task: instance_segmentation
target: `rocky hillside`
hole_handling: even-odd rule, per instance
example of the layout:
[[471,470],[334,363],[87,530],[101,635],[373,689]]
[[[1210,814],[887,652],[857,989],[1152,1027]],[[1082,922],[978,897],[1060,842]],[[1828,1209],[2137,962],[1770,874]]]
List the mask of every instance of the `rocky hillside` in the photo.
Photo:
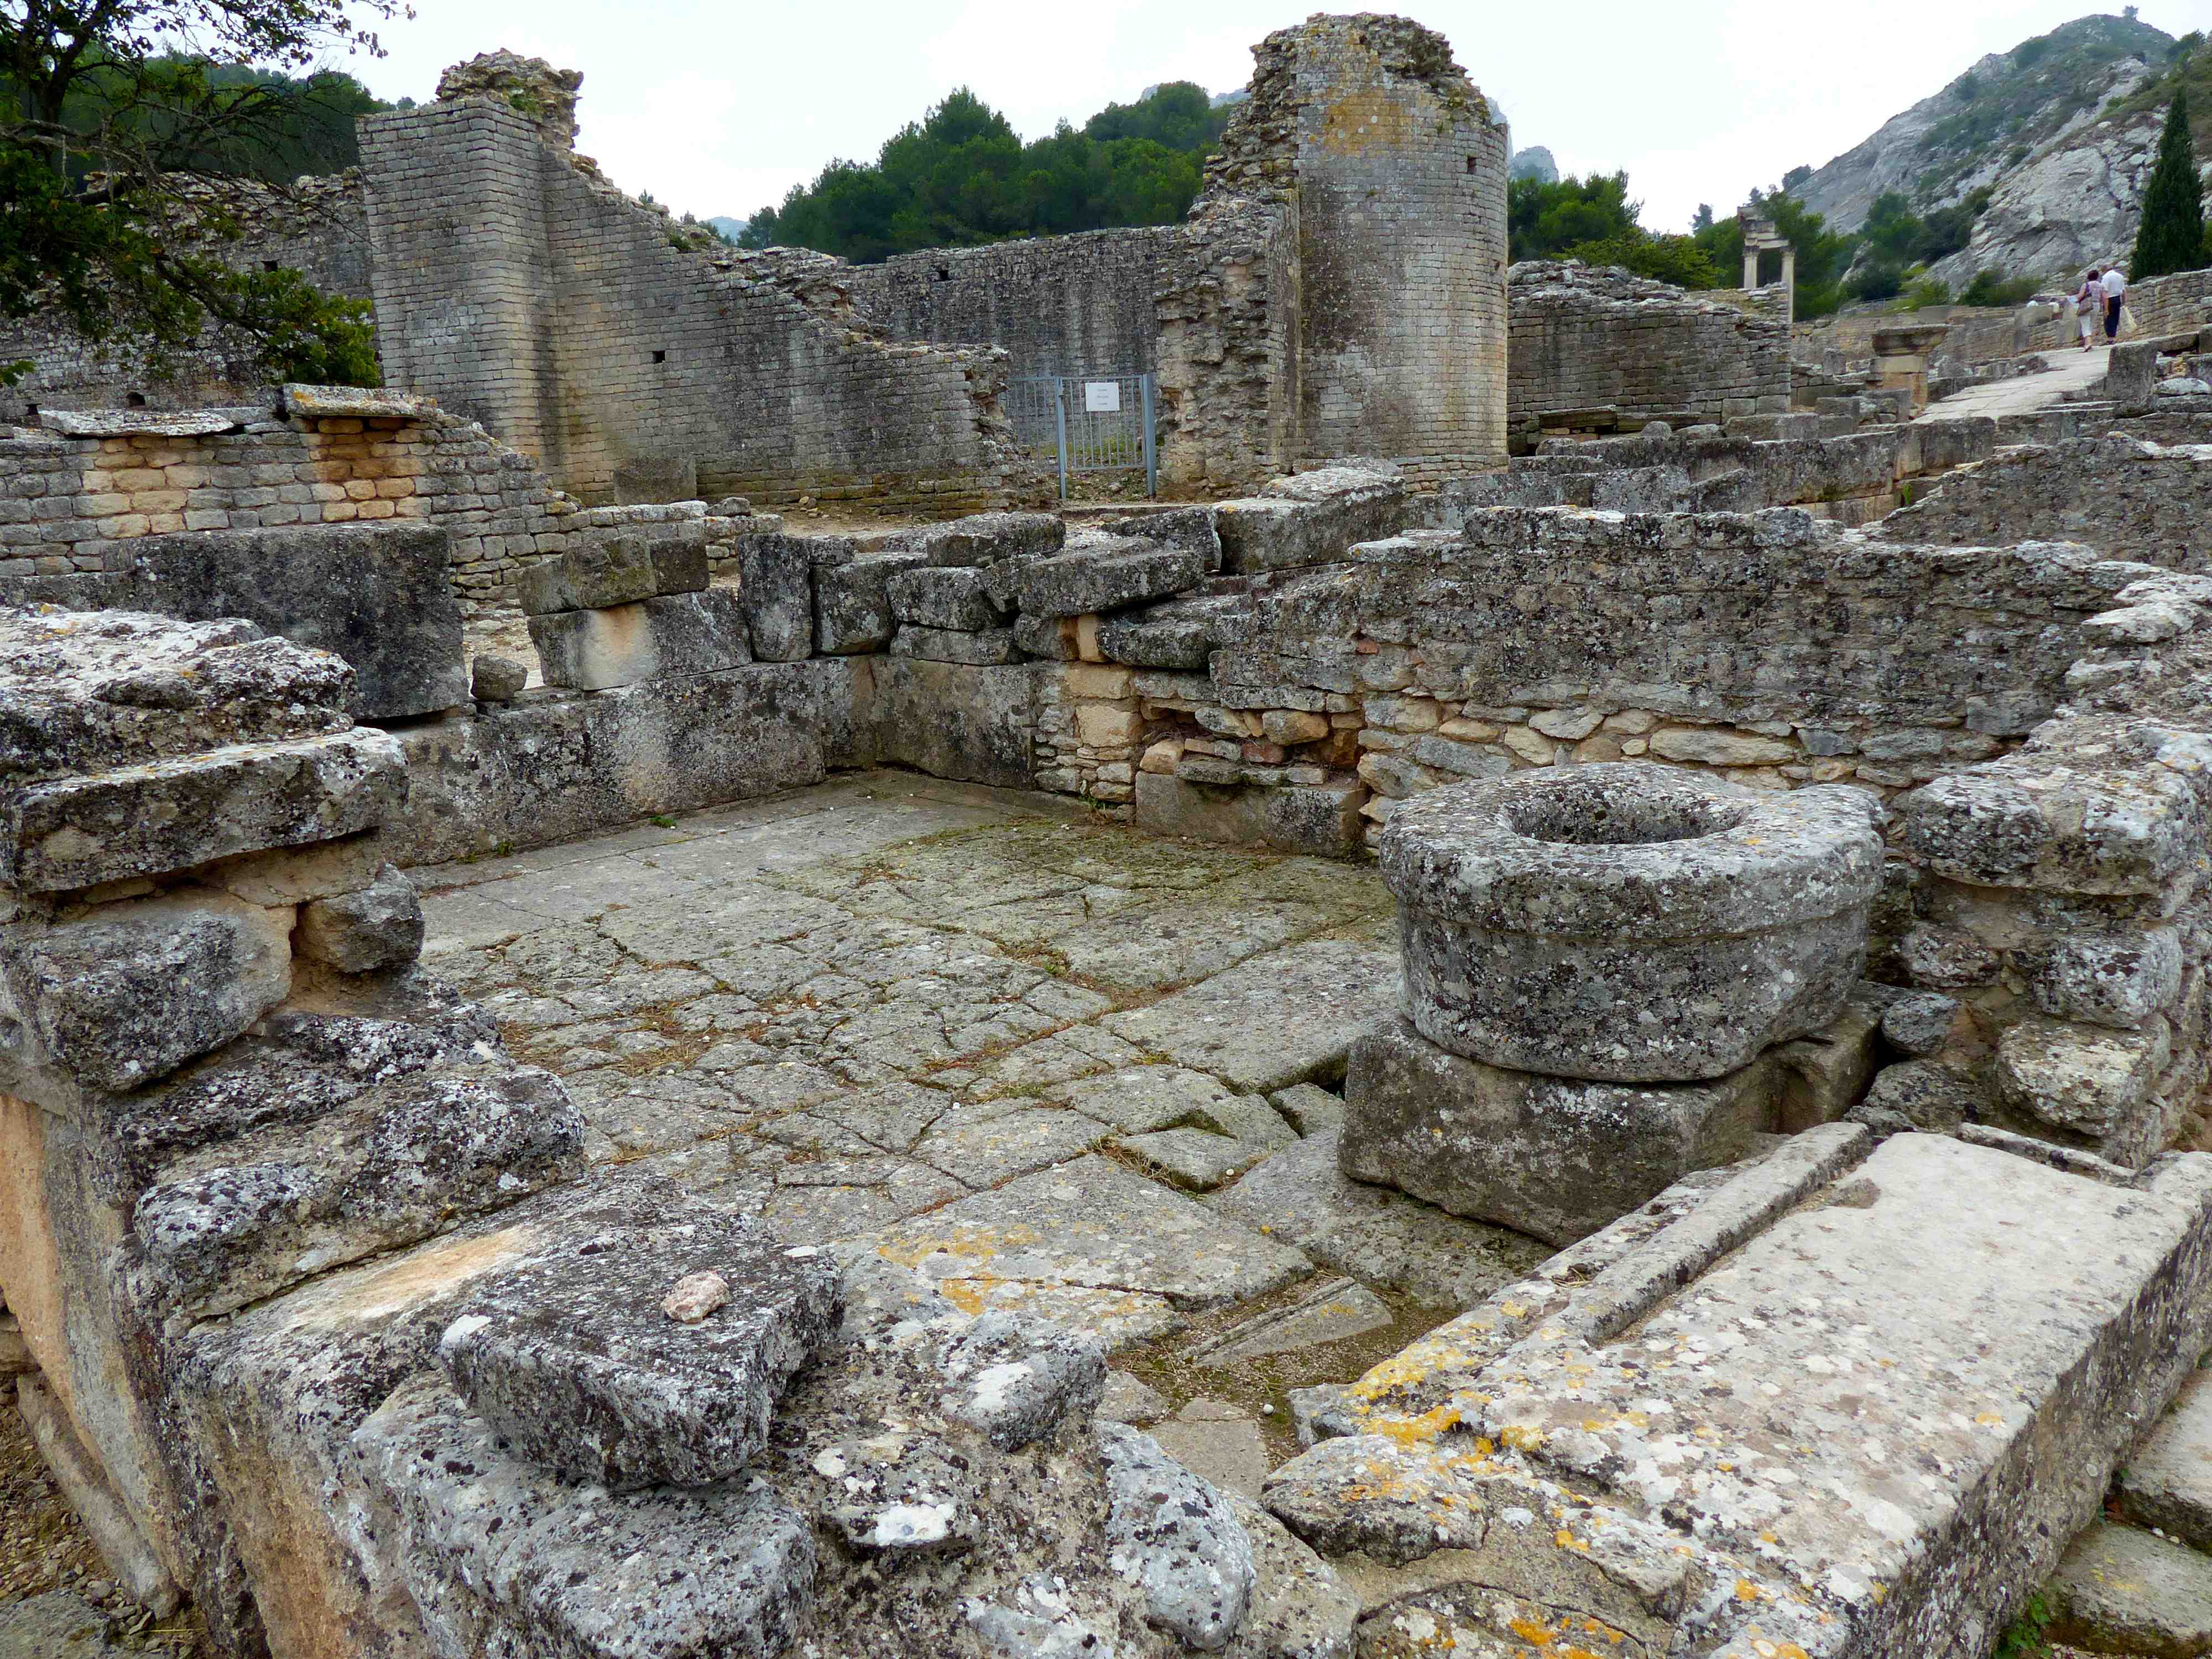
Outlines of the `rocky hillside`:
[[1957,202],[1985,186],[1992,191],[1970,247],[1938,264],[1937,274],[1955,281],[1992,265],[2008,274],[2048,275],[2093,259],[2124,255],[2134,234],[2136,201],[2154,149],[2164,100],[2154,94],[2174,52],[2173,38],[2130,15],[2083,17],[2004,52],[1986,56],[1937,94],[1893,118],[1869,139],[1793,185],[1792,193],[1842,229],[1857,228],[1878,195],[1899,191],[1923,213]]

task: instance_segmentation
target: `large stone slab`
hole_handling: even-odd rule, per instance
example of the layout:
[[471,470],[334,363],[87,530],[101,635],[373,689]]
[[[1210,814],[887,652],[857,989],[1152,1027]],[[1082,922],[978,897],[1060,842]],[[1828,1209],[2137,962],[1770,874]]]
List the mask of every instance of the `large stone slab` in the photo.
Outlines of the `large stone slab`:
[[1218,1076],[1243,1092],[1270,1092],[1301,1082],[1340,1076],[1352,1043],[1364,1030],[1398,1013],[1401,994],[1396,949],[1371,936],[1310,940],[1261,955],[1146,1007],[1108,1017],[1103,1025],[1141,1050],[1164,1054],[1172,1063]]
[[289,993],[291,908],[264,909],[210,890],[141,899],[101,906],[82,919],[56,923],[18,922],[0,931],[0,1090],[60,1107],[82,1090],[123,1091],[143,1086],[238,1036]]
[[1038,558],[1019,568],[1018,596],[1019,610],[1028,617],[1070,617],[1115,611],[1150,599],[1164,597],[1196,584],[1206,574],[1206,562],[1200,553],[1187,549],[1133,544],[1125,551],[1109,544]]
[[1326,856],[1344,856],[1359,845],[1364,826],[1359,810],[1370,796],[1365,786],[1352,781],[1334,785],[1216,787],[1189,782],[1171,775],[1139,772],[1134,781],[1136,821],[1153,833]]
[[817,566],[814,577],[815,651],[823,654],[860,654],[881,651],[890,641],[897,626],[889,592],[890,580],[903,572],[928,567],[928,554],[917,550],[896,550],[860,556],[840,563]]
[[1298,1248],[1316,1261],[1370,1284],[1402,1291],[1424,1306],[1462,1310],[1475,1306],[1504,1285],[1532,1271],[1549,1253],[1548,1247],[1525,1235],[1452,1214],[1399,1191],[1349,1179],[1339,1165],[1340,1132],[1327,1129],[1272,1155],[1211,1200],[1221,1212]]
[[2122,1514],[2138,1525],[2159,1529],[2197,1548],[2212,1548],[2212,1372],[2201,1370],[2192,1375],[2172,1408],[2130,1456],[2116,1485],[2116,1493]]
[[427,1237],[476,1212],[497,1209],[581,1170],[584,1120],[546,1073],[501,1066],[400,1077],[307,1124],[283,1124],[193,1152],[171,1163],[136,1205],[133,1219],[151,1279],[171,1306],[202,1317],[231,1311],[329,1267]]
[[1594,1270],[1513,1291],[1437,1332],[1352,1386],[1344,1412],[1352,1437],[1322,1443],[1271,1479],[1267,1506],[1326,1553],[1364,1553],[1366,1600],[1485,1628],[1481,1599],[1504,1595],[1607,1624],[1657,1651],[1735,1659],[1769,1649],[1847,1659],[1905,1654],[1979,1658],[2054,1565],[2064,1542],[2098,1514],[2112,1468],[2185,1377],[2212,1323],[2212,1158],[2173,1157],[2130,1186],[2109,1185],[1943,1136],[1899,1134],[1855,1165],[1848,1131],[1826,1127],[1752,1164]]
[[386,826],[386,854],[402,864],[424,864],[556,842],[664,814],[757,797],[820,781],[828,766],[853,759],[854,665],[826,660],[803,664],[764,664],[675,679],[660,679],[592,695],[538,696],[398,734],[409,757],[410,806],[403,821]]
[[894,616],[899,622],[936,629],[976,631],[1004,628],[1010,619],[1004,609],[992,601],[980,569],[965,567],[923,566],[890,576],[886,586]]
[[1756,1138],[1778,1127],[1781,1079],[1765,1059],[1708,1083],[1639,1085],[1589,1082],[1492,1066],[1437,1047],[1401,1018],[1364,1036],[1352,1045],[1346,1083],[1340,1164],[1347,1176],[1411,1193],[1454,1213],[1507,1226],[1561,1246],[1583,1237],[1641,1205],[1692,1170],[1732,1162],[1751,1152]]
[[632,534],[586,544],[519,571],[514,580],[518,605],[529,616],[633,604],[659,595],[705,590],[709,581],[709,561],[704,544]]
[[1111,1348],[1173,1328],[1185,1310],[1200,1310],[1263,1294],[1311,1270],[1300,1252],[1228,1220],[1101,1156],[1088,1155],[952,1204],[861,1241],[847,1253],[876,1255],[918,1272],[964,1312],[1028,1310],[1075,1328],[1092,1330]]
[[2212,1653],[2212,1560],[2186,1547],[2130,1528],[2100,1523],[2089,1528],[2069,1547],[2045,1596],[2052,1616],[2045,1633],[2052,1639],[2080,1646],[2093,1653],[2145,1655],[2172,1659]]
[[33,892],[80,889],[131,877],[164,874],[234,855],[329,840],[377,827],[398,813],[407,788],[400,744],[386,732],[362,728],[300,741],[238,745],[40,784],[0,799],[0,877]]
[[700,1492],[659,1489],[621,1495],[573,1486],[512,1456],[441,1378],[428,1376],[401,1388],[354,1434],[353,1443],[369,1486],[396,1518],[393,1559],[427,1624],[452,1641],[483,1640],[487,1626],[507,1650],[634,1659],[708,1659],[727,1654],[771,1656],[785,1650],[812,1599],[817,1548],[806,1518],[772,1491],[738,1481]]
[[440,1361],[456,1389],[517,1454],[574,1480],[622,1492],[654,1485],[701,1486],[733,1477],[755,1458],[767,1437],[771,1410],[793,1374],[835,1334],[843,1312],[837,1272],[830,1256],[812,1247],[784,1248],[758,1224],[713,1214],[686,1228],[642,1229],[604,1239],[590,1254],[543,1260],[480,1282],[440,1340]]
[[739,538],[740,594],[754,657],[763,661],[790,661],[806,658],[812,649],[815,627],[814,554],[808,538],[776,533],[755,533]]
[[[450,538],[444,530],[422,524],[390,522],[188,532],[106,543],[104,571],[85,583],[85,605],[150,611],[188,620],[247,619],[303,647],[331,652],[352,665],[356,675],[349,707],[361,719],[392,720],[457,708],[469,700],[460,607],[448,579]],[[75,604],[49,586],[40,597]]]
[[1237,573],[1255,573],[1308,566],[1342,559],[1354,544],[1395,535],[1406,527],[1411,515],[1407,494],[1402,480],[1346,468],[1328,468],[1272,481],[1261,496],[1221,502],[1214,508],[1224,569]]
[[878,763],[904,765],[940,778],[1009,787],[1027,787],[1030,781],[1037,671],[1025,665],[969,665],[902,657],[880,659],[870,664],[872,688],[854,718],[867,754]]
[[548,685],[599,690],[662,678],[696,675],[744,665],[752,659],[745,612],[738,592],[722,588],[660,596],[600,609],[566,611],[529,617],[529,629]]
[[11,789],[55,776],[107,771],[233,744],[276,742],[330,734],[347,729],[354,672],[340,658],[264,636],[261,628],[243,620],[194,623],[139,611],[70,613],[0,607],[0,777]]

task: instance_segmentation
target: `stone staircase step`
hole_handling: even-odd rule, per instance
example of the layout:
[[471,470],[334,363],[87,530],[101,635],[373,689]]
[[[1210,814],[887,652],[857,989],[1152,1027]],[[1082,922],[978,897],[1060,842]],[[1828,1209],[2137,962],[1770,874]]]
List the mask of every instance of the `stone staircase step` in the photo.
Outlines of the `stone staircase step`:
[[2170,1409],[2132,1455],[2116,1482],[2115,1494],[2124,1518],[2140,1526],[2160,1530],[2198,1550],[2212,1550],[2212,1370],[2198,1370]]
[[2099,1654],[2149,1656],[2153,1659],[2196,1659],[2212,1651],[2212,1558],[2133,1528],[2100,1522],[2070,1545],[2045,1593],[2055,1617],[2045,1634],[2051,1639]]

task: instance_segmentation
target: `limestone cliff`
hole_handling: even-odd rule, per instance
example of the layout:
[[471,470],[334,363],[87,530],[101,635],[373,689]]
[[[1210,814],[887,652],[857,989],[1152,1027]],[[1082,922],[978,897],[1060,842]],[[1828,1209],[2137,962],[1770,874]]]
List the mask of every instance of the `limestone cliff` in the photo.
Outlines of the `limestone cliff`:
[[1937,275],[1961,282],[1985,266],[2020,274],[2050,275],[2093,259],[2124,256],[2133,238],[2139,193],[2154,150],[2164,99],[2147,108],[2145,96],[2165,73],[2174,44],[2172,37],[2130,15],[2083,17],[2003,52],[1987,55],[1936,94],[1897,115],[1864,142],[1816,170],[1792,192],[1840,228],[1856,229],[1884,191],[1900,191],[1924,214],[1987,187],[1992,191],[1969,247],[1936,265]]

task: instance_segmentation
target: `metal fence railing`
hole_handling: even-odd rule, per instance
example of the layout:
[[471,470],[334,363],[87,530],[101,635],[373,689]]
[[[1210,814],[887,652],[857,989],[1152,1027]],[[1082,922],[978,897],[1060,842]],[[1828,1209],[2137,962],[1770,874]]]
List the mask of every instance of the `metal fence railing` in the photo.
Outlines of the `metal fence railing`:
[[1010,383],[1008,414],[1018,438],[1030,454],[1057,469],[1061,500],[1068,499],[1070,477],[1084,474],[1143,470],[1148,495],[1157,495],[1156,380],[1149,374],[1024,376]]

